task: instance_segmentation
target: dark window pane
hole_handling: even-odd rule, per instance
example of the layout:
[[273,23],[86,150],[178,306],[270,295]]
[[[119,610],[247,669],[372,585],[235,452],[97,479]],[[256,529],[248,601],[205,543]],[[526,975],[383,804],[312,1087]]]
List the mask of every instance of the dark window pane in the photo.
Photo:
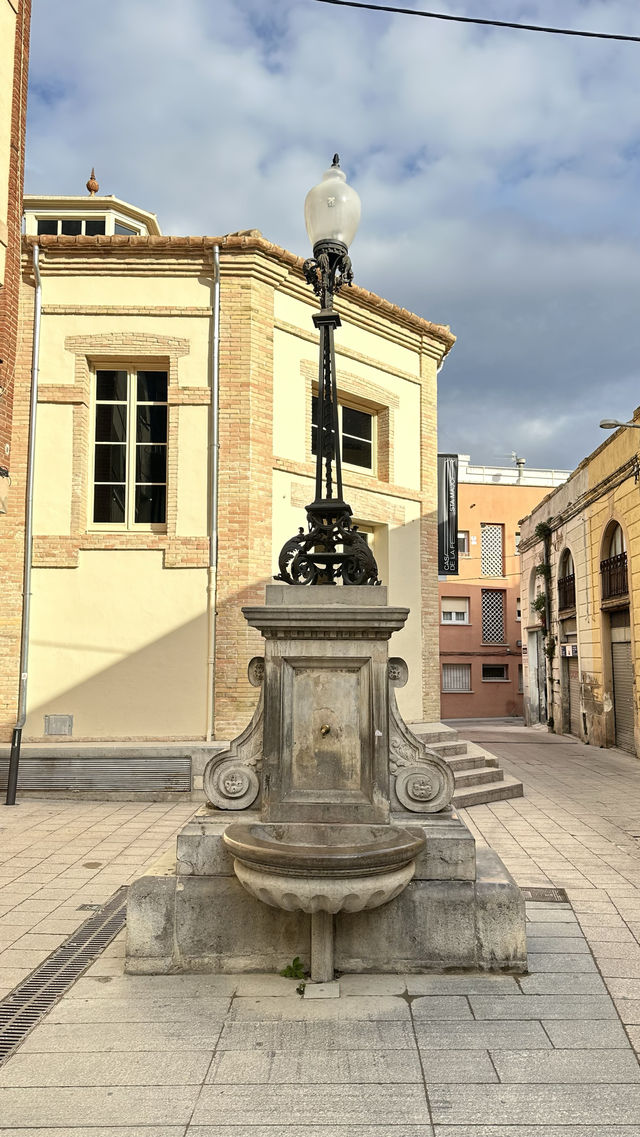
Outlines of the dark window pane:
[[146,442],[165,443],[167,439],[167,406],[144,405],[137,408],[137,431],[136,438],[139,443]]
[[372,416],[364,412],[344,406],[342,412],[342,426],[345,434],[353,435],[359,438],[365,439],[370,441],[372,437]]
[[58,231],[58,219],[42,219],[37,221],[37,231],[38,235],[57,235]]
[[166,517],[166,485],[137,485],[136,489],[135,508],[135,521],[139,523],[151,523],[164,524]]
[[126,446],[102,443],[95,446],[95,470],[94,477],[96,482],[124,482],[126,478]]
[[167,396],[167,372],[157,371],[139,371],[137,377],[137,396],[138,402],[146,402],[151,401],[166,402]]
[[127,421],[126,404],[98,404],[96,408],[96,442],[126,442],[127,432]]
[[103,523],[123,523],[125,518],[125,485],[96,485],[94,493],[94,522]]
[[116,221],[114,225],[114,230],[115,234],[124,235],[139,235],[138,231],[121,223]]
[[344,462],[366,468],[371,469],[372,465],[372,450],[371,443],[366,441],[345,436],[343,436],[342,447],[342,456]]
[[311,420],[313,425],[317,426],[318,416],[318,398],[315,394],[313,397],[312,395],[311,416]]
[[96,388],[98,400],[126,401],[127,397],[127,371],[103,370],[98,370],[96,373]]
[[61,231],[63,235],[80,235],[82,230],[82,223],[80,219],[63,219],[61,223]]
[[105,218],[99,219],[87,219],[85,222],[85,235],[105,235]]
[[317,455],[317,427],[314,425],[312,425],[311,434],[311,451],[313,455]]
[[166,482],[166,446],[152,445],[138,445],[136,449],[136,482]]

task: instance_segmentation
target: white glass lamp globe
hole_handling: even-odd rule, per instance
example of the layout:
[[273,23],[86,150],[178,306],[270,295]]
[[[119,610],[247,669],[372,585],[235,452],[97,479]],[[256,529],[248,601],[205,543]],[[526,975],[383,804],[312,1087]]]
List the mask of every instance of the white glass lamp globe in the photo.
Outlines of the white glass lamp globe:
[[359,195],[346,181],[346,176],[339,166],[337,153],[334,157],[334,163],[323,175],[321,181],[308,192],[305,201],[305,224],[310,241],[313,247],[322,242],[335,242],[349,247],[355,236],[360,221],[361,205]]

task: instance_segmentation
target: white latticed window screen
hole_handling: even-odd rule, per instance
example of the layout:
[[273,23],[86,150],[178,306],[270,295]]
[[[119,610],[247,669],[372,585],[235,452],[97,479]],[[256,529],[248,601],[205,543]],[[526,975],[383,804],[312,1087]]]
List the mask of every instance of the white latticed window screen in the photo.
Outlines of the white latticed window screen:
[[466,692],[471,690],[471,664],[443,664],[442,671],[442,688],[443,692]]
[[482,642],[487,643],[504,643],[504,608],[502,591],[482,589]]
[[481,528],[481,569],[482,575],[493,576],[503,576],[503,526],[499,524],[483,524]]

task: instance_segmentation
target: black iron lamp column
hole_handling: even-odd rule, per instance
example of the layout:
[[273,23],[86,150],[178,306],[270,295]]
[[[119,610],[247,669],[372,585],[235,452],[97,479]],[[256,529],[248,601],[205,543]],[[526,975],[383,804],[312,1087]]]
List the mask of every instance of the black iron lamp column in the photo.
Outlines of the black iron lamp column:
[[333,306],[334,296],[343,285],[351,285],[353,278],[352,266],[348,251],[357,229],[360,217],[360,200],[355,190],[348,185],[336,154],[330,169],[325,172],[320,183],[310,190],[305,201],[305,221],[314,256],[305,262],[303,268],[306,279],[320,299],[321,310],[313,314],[313,323],[320,331],[317,412],[315,500],[306,507],[308,530],[300,528],[298,534],[285,543],[279,555],[280,572],[276,580],[295,585],[335,584],[339,581],[346,585],[379,585],[377,565],[366,540],[351,522],[352,510],[343,498],[343,490],[335,360],[334,331],[342,323]]

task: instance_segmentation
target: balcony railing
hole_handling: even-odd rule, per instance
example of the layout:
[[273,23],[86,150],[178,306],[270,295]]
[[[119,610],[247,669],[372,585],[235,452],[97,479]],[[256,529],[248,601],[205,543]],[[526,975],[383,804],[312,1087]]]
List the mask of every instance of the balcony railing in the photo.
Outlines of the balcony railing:
[[600,565],[602,584],[602,599],[605,600],[628,594],[627,555],[626,551],[615,556],[603,560]]
[[567,609],[575,608],[576,601],[575,582],[575,574],[558,579],[558,605],[560,611]]

